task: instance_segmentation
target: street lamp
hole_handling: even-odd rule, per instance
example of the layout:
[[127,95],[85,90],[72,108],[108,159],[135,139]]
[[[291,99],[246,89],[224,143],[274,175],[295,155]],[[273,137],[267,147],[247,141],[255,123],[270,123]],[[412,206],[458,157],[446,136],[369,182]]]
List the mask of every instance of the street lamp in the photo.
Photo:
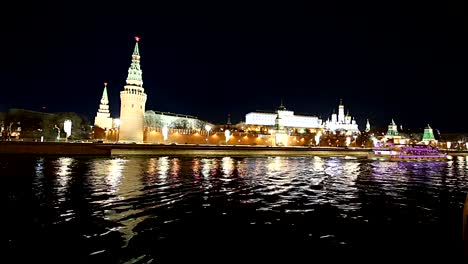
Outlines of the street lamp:
[[319,145],[321,136],[322,135],[320,131],[317,133],[316,132],[315,138],[315,142],[317,146]]
[[205,124],[205,129],[207,132],[207,134],[206,141],[208,145],[209,139],[209,133],[212,127],[211,126],[207,124],[206,126]]
[[122,123],[120,119],[116,119],[115,118],[114,123],[117,128],[116,142],[120,141],[119,140],[119,135],[120,127],[121,123]]
[[166,141],[168,137],[168,127],[165,125],[164,127],[163,125],[162,132],[164,142],[166,142]]
[[60,128],[56,125],[55,124],[54,129],[58,130],[57,131],[57,134],[56,141],[59,141],[60,139]]
[[227,129],[225,131],[226,144],[227,144],[230,138],[230,131],[231,130]]
[[346,146],[348,147],[349,146],[351,142],[351,138],[349,136],[347,137],[346,138]]
[[68,142],[68,138],[71,136],[72,126],[72,121],[70,120],[65,120],[64,123],[63,128],[64,126],[64,130],[66,134],[66,139]]

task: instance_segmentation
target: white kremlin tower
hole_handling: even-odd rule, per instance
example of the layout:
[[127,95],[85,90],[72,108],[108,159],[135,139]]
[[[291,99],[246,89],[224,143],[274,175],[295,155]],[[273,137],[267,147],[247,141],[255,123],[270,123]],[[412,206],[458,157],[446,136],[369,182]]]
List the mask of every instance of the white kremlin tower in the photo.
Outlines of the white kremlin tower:
[[95,118],[94,125],[107,130],[112,128],[113,122],[112,118],[110,117],[109,106],[109,102],[107,92],[107,83],[104,83],[104,88],[102,97],[100,102],[100,106]]
[[144,92],[142,77],[142,71],[140,67],[140,57],[138,45],[139,38],[135,36],[136,42],[132,57],[132,61],[128,71],[128,75],[124,89],[120,94],[121,104],[119,137],[118,142],[132,142],[143,143],[144,121],[145,107],[147,96]]

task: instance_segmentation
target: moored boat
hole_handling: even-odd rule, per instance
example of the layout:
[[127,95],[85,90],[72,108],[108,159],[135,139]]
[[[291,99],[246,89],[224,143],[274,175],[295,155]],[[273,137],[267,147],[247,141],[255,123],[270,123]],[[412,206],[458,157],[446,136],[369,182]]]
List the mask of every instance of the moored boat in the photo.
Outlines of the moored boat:
[[373,149],[373,152],[370,156],[371,158],[378,159],[394,161],[443,161],[448,159],[446,153],[441,153],[438,148],[427,145],[404,145],[400,146],[396,145],[388,148],[379,148]]

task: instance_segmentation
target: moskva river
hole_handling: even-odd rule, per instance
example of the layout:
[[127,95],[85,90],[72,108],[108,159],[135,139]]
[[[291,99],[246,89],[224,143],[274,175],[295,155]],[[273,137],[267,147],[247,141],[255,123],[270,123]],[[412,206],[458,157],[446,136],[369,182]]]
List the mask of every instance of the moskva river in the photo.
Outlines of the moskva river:
[[462,218],[463,206],[468,188],[468,158],[456,155],[443,162],[385,162],[353,157],[160,157],[156,156],[100,157],[68,157],[2,156],[0,160],[1,243],[3,263],[291,263],[324,263],[337,260],[377,263],[404,263],[408,260],[435,261],[440,258],[443,263],[461,263],[463,254],[462,233]]

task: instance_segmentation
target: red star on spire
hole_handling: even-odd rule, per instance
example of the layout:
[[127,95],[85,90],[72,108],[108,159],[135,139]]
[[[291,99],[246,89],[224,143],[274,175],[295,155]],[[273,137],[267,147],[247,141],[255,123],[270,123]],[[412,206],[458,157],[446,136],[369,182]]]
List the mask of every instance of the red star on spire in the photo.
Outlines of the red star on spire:
[[140,39],[140,37],[136,36],[135,35],[135,40],[138,42]]
[[104,85],[107,86],[107,84],[109,83],[105,82]]

